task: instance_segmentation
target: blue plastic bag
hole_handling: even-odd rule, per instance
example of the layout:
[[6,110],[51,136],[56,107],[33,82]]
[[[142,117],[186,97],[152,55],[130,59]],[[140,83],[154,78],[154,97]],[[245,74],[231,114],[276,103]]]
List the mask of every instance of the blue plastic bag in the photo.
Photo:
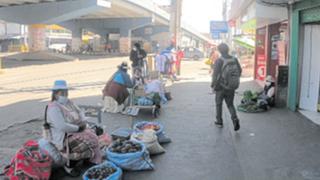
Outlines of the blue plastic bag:
[[113,163],[108,161],[105,161],[105,162],[99,165],[94,166],[90,168],[85,172],[83,176],[83,180],[96,180],[94,179],[90,179],[87,177],[88,171],[95,168],[106,167],[112,167],[116,169],[116,172],[104,179],[105,180],[121,180],[122,176],[122,169],[117,166]]
[[137,102],[139,106],[150,106],[154,104],[154,102],[150,99],[146,97],[141,97],[137,100],[139,101]]
[[109,147],[106,152],[108,160],[112,162],[121,168],[125,170],[139,171],[142,170],[152,170],[154,169],[154,165],[151,160],[150,157],[149,153],[146,148],[146,147],[143,143],[134,141],[136,143],[140,144],[142,148],[143,149],[139,152],[122,154],[118,153],[111,152]]
[[170,143],[171,141],[171,139],[165,135],[164,128],[164,127],[161,123],[157,122],[150,122],[146,121],[143,121],[139,122],[135,124],[133,129],[136,131],[142,131],[143,127],[147,125],[156,125],[160,127],[160,129],[156,131],[156,134],[158,138],[158,142],[161,144]]

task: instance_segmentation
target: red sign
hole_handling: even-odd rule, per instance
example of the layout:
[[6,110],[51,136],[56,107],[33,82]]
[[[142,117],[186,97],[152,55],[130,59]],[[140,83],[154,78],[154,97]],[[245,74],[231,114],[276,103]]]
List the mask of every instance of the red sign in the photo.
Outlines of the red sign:
[[265,60],[265,55],[263,54],[259,54],[261,55],[257,55],[257,58],[258,62],[264,62]]
[[256,60],[255,73],[255,77],[257,80],[264,81],[264,80],[266,76],[266,61],[265,44],[265,39],[266,37],[265,28],[260,28],[262,29],[258,29],[256,35],[256,40],[258,43],[258,45],[256,47],[256,57],[255,62]]

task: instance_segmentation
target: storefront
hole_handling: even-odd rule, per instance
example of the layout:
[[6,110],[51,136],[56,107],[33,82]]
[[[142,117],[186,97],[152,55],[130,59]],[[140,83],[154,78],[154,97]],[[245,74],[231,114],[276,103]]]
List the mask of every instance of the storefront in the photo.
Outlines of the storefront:
[[256,45],[255,49],[256,53],[255,60],[255,79],[262,84],[266,76],[270,75],[275,78],[277,77],[277,70],[280,65],[287,65],[287,21],[277,23],[268,25],[267,25],[256,30]]
[[[294,111],[299,109],[311,112],[315,112],[319,111],[320,97],[320,60],[319,62],[320,53],[319,49],[320,43],[320,1],[310,0],[306,0],[301,2],[294,4],[291,19],[291,52],[289,78],[289,90],[288,105],[290,109]],[[319,114],[317,116],[319,119]]]

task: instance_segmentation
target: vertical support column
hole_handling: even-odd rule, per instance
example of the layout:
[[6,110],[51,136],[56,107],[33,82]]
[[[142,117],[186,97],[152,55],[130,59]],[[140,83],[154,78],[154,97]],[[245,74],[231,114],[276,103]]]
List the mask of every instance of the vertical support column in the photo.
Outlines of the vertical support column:
[[40,51],[47,50],[46,45],[46,34],[45,36],[46,29],[46,25],[40,24],[33,24],[35,25],[30,25],[29,28],[28,32],[29,34],[29,40],[28,44],[30,52]]
[[4,72],[2,68],[2,57],[0,57],[0,74],[2,74]]
[[119,45],[119,49],[121,54],[129,54],[131,49],[131,41],[132,31],[131,29],[123,28],[124,29],[120,29],[120,34]]
[[182,0],[172,0],[171,3],[170,21],[170,32],[172,37],[171,37],[172,42],[176,47],[180,45],[181,37],[181,24],[182,6]]
[[72,46],[72,51],[78,51],[80,49],[82,37],[82,29],[80,28],[73,28],[72,31],[72,41],[71,48]]
[[289,82],[288,95],[288,106],[290,110],[295,111],[296,111],[298,102],[298,89],[299,69],[299,48],[300,28],[300,24],[299,11],[297,10],[293,10],[293,12],[291,7],[290,11],[292,12],[292,14],[290,22],[291,27],[290,30],[290,38],[291,42],[289,68]]

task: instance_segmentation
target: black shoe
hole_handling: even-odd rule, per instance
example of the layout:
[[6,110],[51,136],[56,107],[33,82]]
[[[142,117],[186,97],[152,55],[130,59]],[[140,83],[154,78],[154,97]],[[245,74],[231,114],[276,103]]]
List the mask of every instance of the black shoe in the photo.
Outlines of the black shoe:
[[69,168],[65,166],[64,165],[64,169],[68,176],[73,177],[79,177],[81,175],[81,171],[80,168],[77,167],[73,168]]
[[222,128],[223,128],[223,123],[221,122],[216,121],[214,122],[217,127]]
[[238,131],[240,128],[240,124],[238,118],[237,120],[233,120],[234,130],[234,131]]

